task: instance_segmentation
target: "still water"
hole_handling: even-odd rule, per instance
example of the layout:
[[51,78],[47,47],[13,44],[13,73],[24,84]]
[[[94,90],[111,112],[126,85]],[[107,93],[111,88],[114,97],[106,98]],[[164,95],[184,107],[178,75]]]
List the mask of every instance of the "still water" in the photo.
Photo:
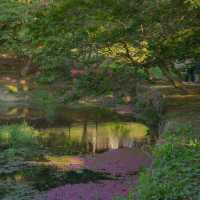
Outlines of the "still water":
[[44,134],[43,135],[43,140],[49,145],[46,145],[55,149],[61,147],[65,145],[65,141],[71,141],[71,143],[85,144],[86,151],[95,153],[96,152],[100,152],[105,151],[111,149],[116,149],[126,147],[133,147],[144,142],[146,134],[148,129],[143,125],[138,123],[124,122],[110,122],[98,123],[96,124],[86,122],[82,124],[74,124],[70,127],[56,128],[51,128],[43,129]]
[[[146,158],[140,150],[130,148],[148,143],[148,128],[142,124],[135,123],[132,117],[123,116],[106,109],[91,107],[68,108],[65,106],[58,108],[55,111],[24,106],[0,106],[0,125],[15,124],[22,124],[2,127],[4,135],[11,135],[13,141],[17,140],[16,146],[10,146],[6,138],[0,146],[0,199],[4,200],[9,199],[22,199],[27,200],[34,199],[38,195],[48,194],[47,191],[67,184],[71,187],[75,187],[75,194],[79,194],[80,187],[79,184],[84,184],[86,187],[92,183],[96,188],[100,187],[100,193],[104,190],[102,185],[95,184],[98,182],[103,181],[110,183],[110,181],[114,183],[114,187],[118,184],[124,191],[128,186],[122,184],[119,176],[114,177],[111,173],[122,169],[123,173],[128,174],[135,172],[135,163],[140,162],[145,163]],[[31,146],[30,139],[34,141],[31,134],[37,134],[36,146]],[[104,152],[114,149],[125,148],[118,151]],[[104,169],[107,171],[98,171],[98,168]],[[30,128],[27,124],[33,126],[34,129]],[[129,183],[129,178],[127,174],[127,180]],[[125,152],[121,155],[121,150]],[[95,165],[91,159],[94,159]],[[99,156],[103,156],[103,160]],[[97,169],[93,168],[97,165]],[[108,193],[110,196],[110,188]],[[119,194],[122,194],[120,189]],[[18,197],[19,193],[22,196]]]
[[[89,107],[73,108],[61,107],[57,109],[55,113],[51,112],[45,112],[40,109],[35,109],[27,107],[22,107],[18,106],[18,107],[1,108],[0,117],[0,124],[9,124],[25,122],[33,126],[41,132],[40,140],[43,145],[55,152],[64,152],[67,146],[68,152],[65,153],[78,153],[93,152],[91,153],[99,152],[126,147],[133,147],[147,142],[147,138],[148,128],[142,124],[133,122],[133,118],[123,116],[109,110],[95,107]],[[69,145],[71,151],[69,152]]]

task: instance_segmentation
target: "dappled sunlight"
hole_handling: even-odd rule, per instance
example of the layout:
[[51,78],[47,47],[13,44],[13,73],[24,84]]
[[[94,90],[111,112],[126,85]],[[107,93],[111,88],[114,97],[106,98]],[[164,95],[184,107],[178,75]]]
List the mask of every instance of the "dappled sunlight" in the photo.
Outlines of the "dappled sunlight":
[[19,110],[18,112],[18,108],[13,108],[9,110],[6,114],[7,115],[12,116],[18,114]]
[[6,85],[6,89],[7,88],[9,92],[13,93],[17,93],[18,91],[18,90],[17,86],[13,85]]
[[157,84],[159,85],[150,86],[155,89],[166,88],[172,88],[173,89],[174,88],[173,85],[161,85]]
[[59,156],[53,155],[55,156],[45,156],[45,160],[43,161],[30,161],[26,163],[36,166],[41,166],[39,165],[47,166],[51,166],[57,168],[59,170],[65,171],[76,170],[83,169],[85,165],[84,161],[81,157],[77,156]]
[[21,174],[16,174],[14,177],[15,181],[18,183],[24,181],[24,176]]
[[65,170],[80,169],[84,167],[84,163],[83,159],[79,158],[81,157],[75,156],[47,156],[46,158],[48,161],[49,165],[51,165],[57,167],[59,169]]
[[147,42],[142,42],[140,43],[140,47],[133,47],[132,44],[124,42],[120,43],[116,43],[111,46],[112,47],[107,47],[100,50],[100,53],[104,55],[109,58],[114,59],[119,62],[129,64],[133,62],[138,63],[143,63],[147,59],[149,55],[148,44]]
[[200,95],[198,94],[185,94],[181,95],[179,94],[175,94],[173,95],[169,95],[168,98],[200,98]]

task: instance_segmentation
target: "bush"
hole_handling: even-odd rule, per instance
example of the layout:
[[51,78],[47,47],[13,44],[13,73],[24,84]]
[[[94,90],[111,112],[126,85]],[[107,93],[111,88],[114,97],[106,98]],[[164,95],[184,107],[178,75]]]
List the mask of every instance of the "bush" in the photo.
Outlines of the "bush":
[[200,194],[200,142],[193,142],[182,134],[180,138],[180,130],[179,133],[170,133],[166,134],[165,140],[165,144],[156,147],[154,153],[154,161],[153,165],[152,170],[148,170],[144,172],[140,175],[140,179],[139,184],[136,190],[136,195],[135,199],[142,200],[199,200]]
[[24,124],[18,125],[18,124],[6,126],[2,126],[0,129],[0,142],[9,145],[10,148],[30,147],[34,146],[37,143],[36,136],[38,136],[38,132],[33,129],[25,123]]
[[51,93],[46,90],[41,89],[37,89],[32,95],[32,101],[33,107],[38,108],[41,112],[44,117],[51,122],[52,121],[56,118],[56,110],[58,109],[59,103],[59,98],[58,94],[54,93],[56,94]]
[[155,91],[148,87],[142,86],[143,87],[139,86],[137,90],[138,90],[137,95],[135,101],[135,107],[134,105],[135,110],[135,114],[136,118],[146,124],[146,125],[151,127],[158,126],[158,125],[161,120],[163,114],[164,108],[164,102],[162,96],[159,92]]
[[22,155],[26,157],[30,157],[35,153],[35,149],[39,149],[39,144],[38,140],[39,132],[33,129],[25,123],[23,124],[19,124],[4,126],[0,127],[0,146],[4,146],[4,148],[6,148],[3,153],[8,156],[5,157],[14,157],[18,155]]
[[75,80],[75,86],[77,91],[81,91],[82,96],[87,95],[89,96],[96,95],[94,96],[98,95],[107,94],[111,92],[111,85],[110,78],[107,76],[106,71],[97,71],[93,69],[88,69],[88,70],[85,74]]
[[0,199],[3,200],[33,200],[35,196],[39,194],[39,192],[32,187],[22,183],[18,183],[11,181],[1,181],[0,184]]
[[103,95],[112,94],[117,97],[132,96],[135,94],[135,88],[136,84],[135,77],[136,77],[134,69],[126,66],[118,66],[114,68],[109,67],[105,67],[90,69],[88,69],[84,75],[78,78],[77,79],[75,83],[76,84],[76,88],[77,90],[82,92],[82,95]]

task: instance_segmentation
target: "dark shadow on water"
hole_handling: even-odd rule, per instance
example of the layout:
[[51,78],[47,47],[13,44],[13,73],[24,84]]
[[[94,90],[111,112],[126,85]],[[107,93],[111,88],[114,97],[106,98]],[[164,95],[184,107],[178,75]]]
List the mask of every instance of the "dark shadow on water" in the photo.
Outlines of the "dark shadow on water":
[[84,169],[85,170],[73,171],[69,171],[59,170],[55,167],[51,166],[39,165],[33,165],[31,166],[27,166],[22,170],[14,173],[1,175],[0,177],[0,181],[3,180],[11,180],[17,183],[23,183],[27,184],[40,191],[46,191],[52,188],[56,188],[56,187],[65,185],[66,184],[75,184],[93,182],[97,182],[101,180],[109,180],[114,179],[108,174],[102,173]]
[[75,123],[84,123],[85,121],[92,122],[99,122],[122,121],[130,121],[134,119],[131,116],[127,118],[107,109],[96,107],[86,107],[72,108],[64,106],[59,106],[55,111],[49,112],[52,110],[43,110],[39,107],[30,107],[26,105],[22,105],[5,107],[0,105],[0,125],[8,124],[19,123],[26,121],[30,125],[36,128],[60,127],[69,126]]

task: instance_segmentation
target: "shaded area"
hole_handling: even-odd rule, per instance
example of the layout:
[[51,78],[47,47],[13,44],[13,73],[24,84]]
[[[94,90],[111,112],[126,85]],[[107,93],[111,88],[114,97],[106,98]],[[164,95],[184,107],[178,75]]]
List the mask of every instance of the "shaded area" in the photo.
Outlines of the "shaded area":
[[45,191],[62,185],[69,184],[75,184],[82,183],[95,182],[99,180],[113,179],[107,174],[98,172],[94,172],[90,170],[85,169],[77,171],[67,171],[59,170],[55,167],[53,166],[37,165],[27,165],[20,171],[18,171],[14,173],[8,174],[1,174],[0,179],[4,181],[8,180],[8,179],[13,181],[17,183],[25,183],[40,191]]
[[31,125],[38,128],[55,127],[60,127],[68,125],[69,126],[74,123],[95,122],[100,122],[123,121],[129,121],[133,120],[133,117],[126,118],[119,114],[111,111],[107,109],[91,106],[82,106],[74,107],[61,106],[57,106],[55,111],[52,113],[49,112],[53,109],[50,107],[48,112],[44,107],[46,106],[40,107],[42,106],[35,105],[29,106],[31,105],[27,104],[20,105],[20,104],[12,106],[2,102],[0,105],[0,109],[1,113],[0,118],[0,124],[5,124],[20,123],[24,121],[28,122]]
[[[115,196],[122,197],[127,197],[128,193],[137,182],[138,178],[138,174],[142,167],[150,166],[151,162],[151,159],[148,154],[138,149],[130,149],[123,149],[113,150],[102,154],[98,154],[95,156],[83,157],[82,159],[85,164],[84,167],[91,170],[98,171],[103,173],[110,174],[114,177],[115,180],[103,180],[96,183],[94,182],[90,182],[87,184],[76,184],[74,185],[68,184],[64,186],[53,189],[47,192],[47,198],[35,198],[38,199],[46,199],[51,200],[55,199],[62,200],[69,199],[78,200],[85,199],[92,200],[96,199],[105,200],[112,200]],[[76,167],[72,165],[71,168]]]
[[111,200],[115,197],[126,197],[128,194],[128,189],[130,188],[130,184],[128,188],[128,184],[124,184],[123,182],[113,181],[103,181],[97,184],[93,183],[86,184],[68,185],[57,188],[49,192],[46,198],[36,198],[36,200],[46,199],[51,200],[57,199],[58,200],[64,200],[68,199],[73,200],[80,200],[84,199],[91,200],[97,199],[102,200]]

